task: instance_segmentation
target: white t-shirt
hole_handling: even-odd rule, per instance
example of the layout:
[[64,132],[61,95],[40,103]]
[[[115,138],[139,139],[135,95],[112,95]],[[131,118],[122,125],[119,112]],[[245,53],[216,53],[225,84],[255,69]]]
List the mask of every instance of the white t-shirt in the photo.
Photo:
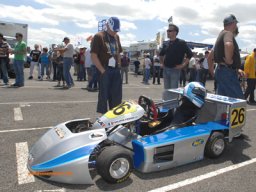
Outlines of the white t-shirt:
[[190,59],[188,67],[191,68],[195,68],[196,66],[196,61],[194,57],[190,57],[192,58]]
[[144,63],[145,61],[145,69],[150,69],[151,61],[149,58],[145,58]]
[[87,48],[85,54],[85,67],[87,68],[91,67],[92,63],[90,50],[91,49]]
[[66,48],[68,49],[64,52],[63,57],[73,58],[74,50],[74,48],[72,44],[68,43],[64,48],[66,49]]
[[154,66],[161,66],[159,56],[155,55],[153,59],[154,63]]
[[209,69],[207,59],[208,58],[204,58],[203,65],[204,70],[205,69]]

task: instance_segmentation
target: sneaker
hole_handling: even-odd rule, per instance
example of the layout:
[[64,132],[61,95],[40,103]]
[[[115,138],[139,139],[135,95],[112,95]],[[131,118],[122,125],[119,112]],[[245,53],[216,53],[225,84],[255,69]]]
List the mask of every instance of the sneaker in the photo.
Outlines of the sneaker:
[[33,76],[31,76],[27,79],[32,80],[33,78]]
[[65,85],[63,85],[63,89],[70,89],[72,87]]

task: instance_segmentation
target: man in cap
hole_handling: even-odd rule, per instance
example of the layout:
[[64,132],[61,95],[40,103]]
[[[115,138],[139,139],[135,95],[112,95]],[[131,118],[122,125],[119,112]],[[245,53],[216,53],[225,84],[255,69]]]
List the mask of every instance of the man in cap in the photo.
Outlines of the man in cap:
[[101,74],[99,80],[99,92],[98,99],[97,112],[103,114],[108,111],[108,105],[110,110],[122,102],[122,84],[120,70],[120,54],[122,51],[122,49],[119,37],[116,33],[120,31],[120,20],[116,17],[110,17],[107,21],[105,31],[99,32],[94,36],[91,46],[91,55],[92,61],[95,65]]
[[[245,99],[239,82],[237,73],[239,72],[242,75],[244,75],[240,69],[241,63],[239,49],[238,45],[234,37],[238,34],[238,29],[237,24],[238,22],[236,18],[232,13],[224,18],[223,22],[224,28],[220,33],[216,41],[214,48],[214,60],[218,65],[218,66],[215,72],[215,77],[217,84],[217,94],[236,98]],[[209,69],[213,68],[209,66]]]
[[74,49],[73,44],[70,43],[70,39],[67,37],[66,36],[63,40],[63,41],[65,44],[64,48],[57,48],[53,50],[58,51],[59,51],[63,53],[63,72],[64,78],[66,82],[66,86],[62,88],[67,89],[68,89],[74,86],[73,78],[72,77],[70,73],[71,66],[73,65],[73,59]]
[[13,85],[12,83],[12,87],[23,87],[24,85],[24,63],[27,56],[26,54],[27,52],[27,46],[25,42],[23,40],[23,34],[19,33],[16,33],[15,37],[17,42],[15,44],[14,49],[10,51],[13,55],[14,53],[14,61],[13,65],[15,74],[16,76],[15,82]]
[[8,51],[10,47],[8,43],[5,41],[4,40],[3,34],[0,33],[0,68],[2,72],[2,78],[5,85],[8,85],[8,78],[7,65],[9,52]]

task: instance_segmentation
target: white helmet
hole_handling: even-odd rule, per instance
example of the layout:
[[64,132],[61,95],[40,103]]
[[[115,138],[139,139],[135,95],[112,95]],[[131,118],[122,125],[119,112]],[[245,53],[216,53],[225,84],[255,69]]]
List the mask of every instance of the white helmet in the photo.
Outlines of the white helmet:
[[185,86],[183,93],[183,95],[187,98],[195,105],[200,108],[204,105],[205,101],[206,94],[206,90],[204,86],[201,83],[197,82],[191,82]]

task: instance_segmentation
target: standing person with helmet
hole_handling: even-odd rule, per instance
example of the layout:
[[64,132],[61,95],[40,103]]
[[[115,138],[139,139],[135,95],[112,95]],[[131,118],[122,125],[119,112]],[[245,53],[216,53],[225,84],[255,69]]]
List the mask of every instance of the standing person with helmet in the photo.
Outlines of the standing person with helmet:
[[[162,67],[163,65],[163,73],[164,87],[163,100],[169,100],[174,98],[176,96],[171,93],[167,90],[173,88],[178,88],[180,76],[181,69],[187,66],[191,57],[193,56],[192,52],[184,40],[177,38],[178,32],[179,34],[179,27],[173,24],[169,24],[169,27],[167,31],[167,36],[170,40],[166,43],[163,46],[163,47],[160,52],[160,62]],[[184,59],[184,58],[186,54],[186,59]]]
[[110,17],[106,24],[106,30],[98,33],[94,37],[91,46],[91,58],[93,62],[99,71],[100,72],[99,83],[99,92],[98,97],[97,112],[103,114],[108,111],[108,105],[110,110],[111,109],[120,104],[122,100],[122,81],[120,71],[120,67],[121,59],[120,54],[122,51],[122,49],[119,37],[116,33],[120,31],[120,20],[116,17]]
[[231,15],[226,16],[223,21],[224,25],[224,29],[220,33],[218,37],[214,46],[214,60],[218,65],[218,66],[215,72],[215,77],[217,84],[217,94],[237,98],[244,99],[244,97],[240,84],[238,77],[238,72],[243,76],[243,72],[240,68],[241,64],[239,49],[238,45],[234,37],[238,34],[238,29],[237,24],[238,22],[236,18],[233,14],[229,14]]

